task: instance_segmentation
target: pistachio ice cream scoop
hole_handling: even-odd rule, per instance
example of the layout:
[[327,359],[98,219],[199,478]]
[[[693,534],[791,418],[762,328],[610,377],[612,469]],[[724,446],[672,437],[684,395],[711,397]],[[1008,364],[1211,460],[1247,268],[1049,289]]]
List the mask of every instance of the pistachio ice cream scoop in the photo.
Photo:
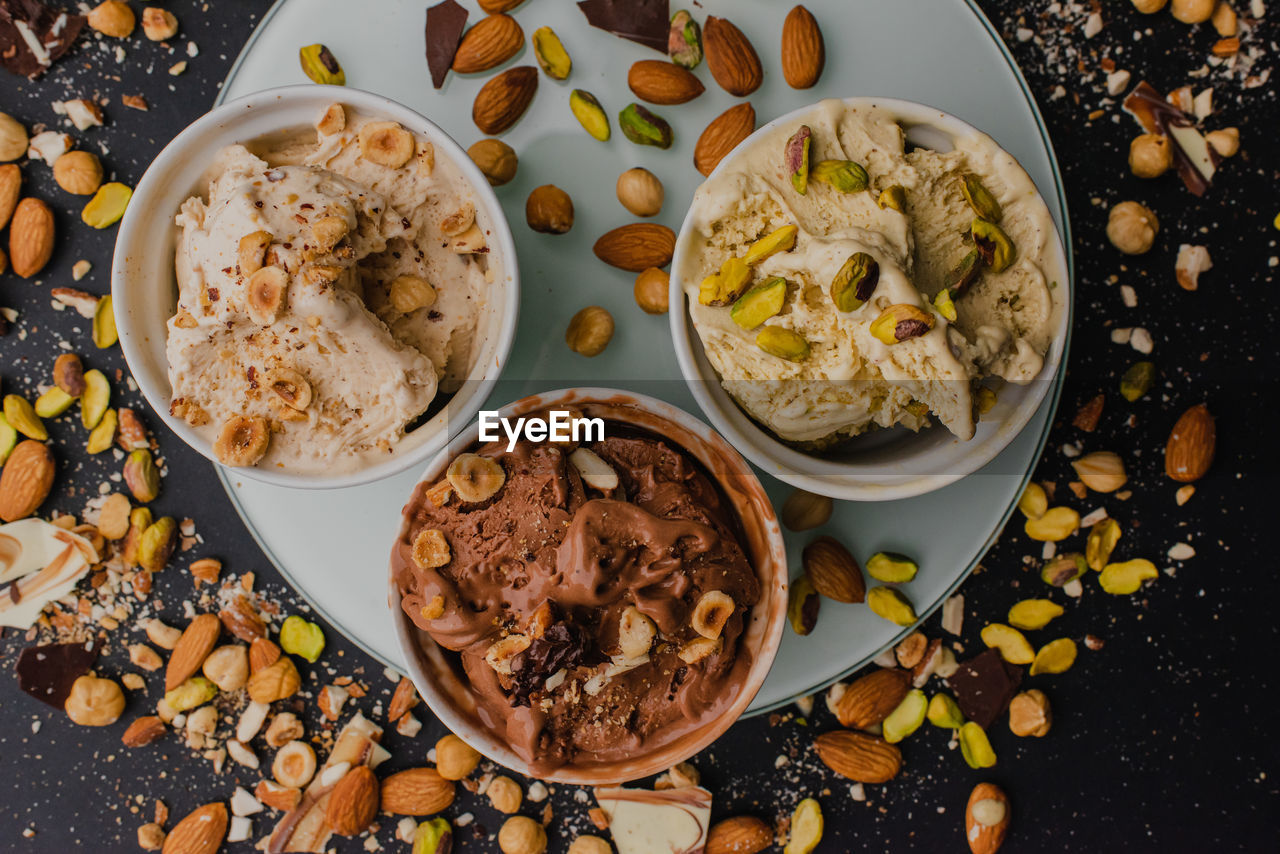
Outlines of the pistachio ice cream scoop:
[[972,439],[981,410],[1003,382],[1028,383],[1040,374],[1064,298],[1049,273],[1055,230],[1048,210],[1017,160],[979,132],[953,139],[951,151],[910,147],[898,115],[869,99],[859,104],[830,100],[763,132],[727,161],[696,193],[690,216],[692,237],[677,269],[696,331],[727,392],[753,418],[783,440],[806,449],[823,449],[879,426],[919,429],[935,418],[960,439]]

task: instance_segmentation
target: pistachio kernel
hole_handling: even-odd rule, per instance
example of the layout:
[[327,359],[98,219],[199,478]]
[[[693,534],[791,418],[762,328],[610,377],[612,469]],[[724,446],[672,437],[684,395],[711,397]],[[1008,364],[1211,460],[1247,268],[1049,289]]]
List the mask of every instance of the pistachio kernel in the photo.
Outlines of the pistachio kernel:
[[1064,610],[1059,604],[1047,599],[1027,599],[1015,603],[1009,610],[1007,620],[1010,625],[1020,630],[1029,631],[1042,629],[1051,621],[1062,614]]
[[858,252],[851,255],[844,263],[831,282],[829,291],[832,301],[840,312],[851,312],[859,308],[870,299],[876,288],[880,274],[878,262],[866,252]]
[[749,266],[754,266],[769,257],[777,253],[790,251],[795,247],[798,230],[798,226],[789,224],[781,227],[754,241],[750,244],[744,257],[745,263]]
[[1155,365],[1149,361],[1140,361],[1129,367],[1122,376],[1120,382],[1120,390],[1123,397],[1130,402],[1135,402],[1147,394],[1154,380],[1155,372]]
[[655,146],[661,149],[669,149],[673,141],[673,133],[671,127],[666,121],[643,106],[633,102],[623,109],[619,115],[619,125],[624,135],[632,142],[639,145]]
[[808,180],[810,175],[810,151],[812,136],[811,129],[803,124],[787,141],[784,151],[786,167],[793,187],[799,194],[803,195],[807,193]]
[[449,854],[452,848],[452,826],[446,818],[436,817],[419,823],[414,833],[411,854]]
[[1035,519],[1029,519],[1025,522],[1024,530],[1031,539],[1043,542],[1057,542],[1065,539],[1076,531],[1079,526],[1079,513],[1071,508],[1063,506],[1050,508],[1041,516]]
[[279,634],[279,644],[284,652],[302,657],[313,664],[317,661],[325,646],[325,637],[320,626],[297,615],[291,615],[282,622]]
[[823,160],[812,166],[809,174],[813,179],[826,184],[841,193],[851,193],[865,191],[869,186],[869,175],[859,163],[847,160]]
[[699,304],[711,306],[724,306],[735,302],[745,289],[751,275],[751,270],[744,258],[730,257],[723,262],[719,273],[708,276],[700,283],[699,294]]
[[97,454],[109,449],[114,441],[118,426],[118,416],[115,409],[108,409],[98,424],[90,433],[86,443],[86,451],[90,454]]
[[942,288],[934,297],[932,302],[934,307],[940,315],[950,322],[954,323],[958,316],[954,300],[956,293],[952,288]]
[[18,443],[18,433],[8,422],[6,417],[0,412],[0,467],[6,461]]
[[1092,526],[1086,541],[1085,560],[1089,568],[1095,571],[1102,571],[1108,563],[1111,555],[1122,534],[1122,530],[1119,524],[1115,519],[1108,517],[1098,521]]
[[124,214],[132,195],[132,189],[126,185],[118,182],[112,182],[102,185],[83,209],[81,215],[82,221],[96,229],[105,229],[119,220]]
[[963,726],[965,722],[963,714],[955,700],[948,694],[940,693],[935,695],[930,699],[927,710],[927,718],[931,724],[940,728],[953,729],[958,729]]
[[933,328],[935,321],[932,315],[911,304],[894,304],[885,309],[870,325],[870,332],[877,339],[887,345],[892,345],[924,335]]
[[958,739],[960,743],[962,755],[965,761],[971,768],[978,769],[990,767],[996,765],[996,755],[984,730],[977,723],[967,722],[959,730]]
[[703,58],[702,38],[700,26],[690,13],[684,10],[680,10],[671,15],[667,51],[673,63],[684,68],[692,70],[700,64]]
[[986,187],[977,175],[967,172],[963,177],[961,183],[961,191],[965,199],[978,217],[992,223],[999,223],[1002,219],[1002,208],[998,201]]
[[884,739],[891,744],[900,742],[913,733],[923,724],[926,718],[929,702],[922,690],[913,688],[902,700],[899,704],[882,722],[882,730]]
[[1040,574],[1043,581],[1053,587],[1062,587],[1082,577],[1088,568],[1085,557],[1079,553],[1064,553],[1056,556],[1045,563]]
[[948,289],[953,290],[955,298],[962,296],[981,274],[983,263],[982,255],[976,248],[969,251],[949,273],[946,280]]
[[31,403],[21,396],[16,394],[7,394],[3,400],[3,411],[8,424],[28,438],[38,441],[46,441],[48,437],[47,429]]
[[812,798],[805,798],[799,802],[791,817],[788,839],[783,854],[811,854],[822,840],[824,829],[824,821],[819,802]]
[[872,589],[866,594],[866,602],[872,612],[884,619],[904,627],[913,625],[918,618],[910,601],[900,592],[893,588],[880,586]]
[[557,80],[564,80],[569,76],[572,66],[572,60],[560,39],[549,26],[538,27],[533,34],[531,39],[536,59],[539,65],[548,76]]
[[791,582],[789,593],[788,612],[788,619],[794,631],[801,636],[808,635],[816,625],[821,602],[818,594],[807,574],[805,574]]
[[877,198],[877,204],[882,209],[891,209],[901,213],[906,213],[907,200],[905,189],[899,185],[892,185],[881,192]]
[[111,392],[107,378],[100,370],[94,369],[84,373],[85,390],[81,397],[81,415],[82,425],[89,430],[95,428],[109,407]]
[[318,84],[343,86],[346,82],[345,73],[332,53],[325,45],[318,43],[302,47],[299,52],[299,58],[302,69],[309,79]]
[[999,649],[1002,658],[1008,663],[1021,665],[1030,664],[1034,659],[1035,655],[1034,651],[1023,634],[1013,627],[999,623],[990,623],[981,630],[980,636],[986,647]]
[[787,281],[780,277],[771,277],[750,289],[733,304],[730,312],[731,318],[737,325],[746,330],[754,329],[781,311],[785,303],[787,291]]
[[999,225],[983,219],[974,219],[970,232],[975,245],[985,264],[994,273],[1004,272],[1012,263],[1016,256],[1016,248],[1012,241]]
[[887,583],[907,583],[914,579],[918,571],[918,565],[909,558],[899,553],[882,551],[876,553],[869,558],[866,565],[867,573],[877,580]]
[[1037,652],[1028,673],[1033,676],[1041,674],[1059,674],[1067,671],[1073,665],[1077,655],[1077,646],[1071,638],[1059,638],[1043,646]]
[[1048,508],[1048,499],[1047,494],[1043,487],[1038,483],[1031,481],[1026,486],[1023,493],[1018,502],[1018,508],[1027,519],[1037,519],[1044,515]]
[[100,349],[106,349],[118,343],[118,333],[113,310],[112,296],[108,293],[99,299],[92,321],[92,339],[96,347]]
[[779,358],[796,362],[805,360],[810,355],[810,346],[806,340],[796,332],[777,326],[765,326],[758,334],[756,338],[756,344],[763,351]]
[[607,141],[611,134],[611,127],[607,116],[597,98],[589,92],[579,89],[574,89],[570,95],[570,107],[573,114],[582,126],[591,136],[600,141]]
[[1156,579],[1159,573],[1154,564],[1147,559],[1135,559],[1124,562],[1108,564],[1104,567],[1099,576],[1099,582],[1105,592],[1115,595],[1128,595],[1138,591],[1145,581]]

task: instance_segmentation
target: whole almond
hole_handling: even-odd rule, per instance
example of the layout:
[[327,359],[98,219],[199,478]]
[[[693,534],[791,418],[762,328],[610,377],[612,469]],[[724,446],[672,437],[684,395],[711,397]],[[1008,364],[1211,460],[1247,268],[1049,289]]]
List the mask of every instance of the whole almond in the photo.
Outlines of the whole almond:
[[165,678],[165,690],[170,691],[198,672],[205,659],[214,648],[222,629],[222,625],[218,617],[212,614],[201,614],[193,618],[181,635],[170,655]]
[[1215,421],[1205,404],[1198,404],[1185,411],[1175,425],[1167,442],[1165,456],[1166,474],[1176,481],[1189,483],[1198,480],[1207,472],[1213,460],[1216,442]]
[[52,452],[44,443],[29,439],[21,442],[14,448],[0,473],[0,519],[9,522],[28,517],[36,511],[48,495],[52,486],[56,470],[56,466]]
[[13,273],[24,278],[29,278],[40,272],[51,257],[53,249],[55,226],[52,211],[44,202],[33,198],[25,198],[18,203],[13,213],[10,225],[9,255]]
[[20,169],[15,163],[0,165],[0,230],[8,224],[18,202],[22,178]]
[[404,770],[391,775],[381,782],[381,809],[392,814],[415,816],[432,815],[444,810],[454,801],[456,784],[443,778],[435,769],[423,767]]
[[452,70],[458,73],[473,73],[486,71],[496,67],[514,56],[523,46],[524,33],[515,19],[505,14],[493,14],[482,19],[464,33],[455,53]]
[[370,825],[377,814],[379,803],[379,785],[373,771],[364,765],[357,765],[345,774],[337,783],[331,792],[325,811],[325,822],[334,833],[347,837],[359,835]]
[[489,135],[496,135],[505,131],[517,122],[527,109],[536,93],[538,82],[538,72],[534,66],[518,66],[505,71],[488,81],[479,91],[473,104],[472,118],[474,122],[481,131]]
[[705,176],[710,174],[724,157],[755,130],[756,122],[756,114],[751,104],[744,102],[728,109],[710,123],[700,136],[695,147],[694,162],[696,169]]
[[784,77],[790,86],[796,89],[807,89],[816,84],[825,66],[825,48],[822,34],[815,18],[803,5],[797,5],[788,14],[784,22],[781,45],[781,58]]
[[226,806],[219,801],[198,808],[189,814],[173,827],[167,836],[161,854],[213,854],[219,850],[227,831],[228,817]]
[[163,720],[157,716],[143,716],[133,721],[122,735],[122,743],[128,747],[138,747],[151,743],[164,735],[167,730]]
[[640,99],[654,104],[667,105],[683,104],[701,95],[706,90],[701,81],[690,71],[669,61],[659,60],[643,60],[633,63],[628,74],[628,84],[634,94]]
[[759,57],[751,43],[739,29],[726,19],[710,16],[706,20],[703,36],[706,60],[716,82],[731,95],[743,97],[756,90],[763,82],[763,70]]
[[886,668],[876,670],[852,682],[836,703],[836,716],[843,726],[853,729],[864,729],[880,723],[898,706],[911,688],[911,677],[909,671]]
[[633,223],[613,229],[601,236],[593,245],[593,252],[601,261],[618,268],[637,273],[651,267],[664,267],[670,262],[674,251],[675,234],[669,227],[655,223]]
[[993,784],[984,782],[975,786],[967,802],[965,815],[966,837],[972,854],[994,854],[1002,845],[1007,834],[1011,818],[1008,797],[1001,789]]
[[754,816],[736,816],[722,820],[710,828],[704,850],[706,854],[757,854],[773,845],[773,829],[768,823]]
[[846,603],[864,602],[866,587],[862,572],[856,561],[846,548],[832,537],[822,536],[807,545],[802,552],[802,563],[811,583],[820,594],[835,601]]
[[816,740],[815,747],[822,762],[833,771],[849,779],[866,784],[877,784],[887,782],[896,776],[901,766],[901,752],[897,747],[886,742],[879,737],[856,731],[838,730],[820,735]]

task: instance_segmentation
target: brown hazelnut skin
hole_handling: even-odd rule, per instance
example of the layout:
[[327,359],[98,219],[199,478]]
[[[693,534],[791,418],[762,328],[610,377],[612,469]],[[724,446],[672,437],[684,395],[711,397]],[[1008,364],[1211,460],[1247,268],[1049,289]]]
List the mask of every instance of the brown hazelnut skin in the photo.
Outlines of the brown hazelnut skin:
[[1138,202],[1126,201],[1116,205],[1111,209],[1106,232],[1111,243],[1123,253],[1131,255],[1140,255],[1149,251],[1159,230],[1159,223],[1154,213]]
[[567,345],[576,352],[584,356],[593,357],[603,352],[608,345],[613,335],[615,327],[612,315],[604,308],[597,306],[589,306],[577,312],[570,321],[565,337]]
[[482,139],[472,145],[467,153],[485,175],[491,186],[501,186],[512,180],[517,172],[518,160],[516,153],[508,144],[496,139]]
[[668,311],[669,301],[669,275],[661,269],[650,267],[638,274],[634,286],[634,297],[639,307],[647,313],[652,314],[663,314]]
[[528,197],[525,210],[527,223],[531,229],[542,233],[553,234],[565,234],[571,229],[574,221],[574,210],[571,198],[564,190],[549,184],[535,188]]
[[1168,171],[1172,167],[1173,161],[1172,149],[1167,137],[1157,134],[1141,134],[1131,142],[1128,161],[1132,173],[1139,178],[1156,178]]

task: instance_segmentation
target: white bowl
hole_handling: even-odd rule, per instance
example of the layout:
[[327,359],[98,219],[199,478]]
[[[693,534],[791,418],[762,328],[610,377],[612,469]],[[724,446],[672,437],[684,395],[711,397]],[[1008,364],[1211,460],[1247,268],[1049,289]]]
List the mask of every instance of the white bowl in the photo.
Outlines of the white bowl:
[[[869,501],[908,498],[937,490],[985,467],[1020,433],[1055,383],[1066,348],[1070,326],[1072,285],[1061,236],[1055,228],[1049,259],[1049,277],[1062,283],[1057,326],[1040,375],[1028,385],[1004,385],[996,407],[982,417],[971,440],[961,441],[939,424],[914,434],[905,428],[872,432],[850,442],[828,456],[806,454],[778,440],[753,421],[723,388],[719,377],[706,356],[686,306],[685,285],[680,272],[694,239],[692,207],[680,230],[671,267],[669,299],[671,332],[680,368],[697,402],[716,429],[749,459],[767,473],[795,487],[836,498]],[[843,99],[849,107],[883,106],[901,118],[908,141],[923,147],[948,150],[952,140],[981,133],[972,126],[940,110],[922,104],[890,98],[859,97]],[[760,137],[780,124],[794,122],[817,105],[809,105],[784,115],[757,130],[721,161],[711,177],[727,169]]]
[[166,323],[176,309],[177,290],[174,263],[178,230],[173,221],[185,198],[207,192],[206,169],[223,147],[295,128],[312,127],[327,105],[340,102],[368,115],[391,119],[432,142],[438,157],[447,158],[460,169],[474,191],[478,220],[487,231],[496,275],[477,330],[474,363],[469,378],[441,410],[402,439],[391,454],[364,468],[332,475],[295,474],[255,467],[236,468],[236,473],[275,485],[302,488],[340,488],[375,481],[421,464],[445,446],[451,434],[468,423],[484,403],[504,367],[515,335],[519,287],[514,243],[503,210],[484,176],[458,144],[435,124],[412,109],[378,95],[346,87],[303,85],[270,89],[232,101],[204,115],[174,138],[154,160],[137,186],[118,233],[113,260],[112,297],[121,346],[132,373],[149,404],[173,432],[199,452],[217,464],[211,441],[169,411],[171,395],[166,354]]
[[[635,426],[664,437],[697,459],[717,482],[742,523],[743,546],[760,581],[761,595],[742,638],[754,657],[744,681],[725,712],[680,737],[622,762],[564,765],[549,772],[531,766],[480,720],[474,696],[455,664],[457,657],[441,648],[405,614],[391,562],[389,601],[401,653],[416,689],[443,724],[478,751],[502,765],[536,779],[578,785],[614,784],[655,774],[693,756],[719,737],[745,712],[768,673],[780,643],[787,610],[788,572],[782,533],[768,497],[751,468],[727,442],[700,420],[663,401],[631,392],[598,388],[578,388],[546,392],[518,400],[499,411],[509,418],[553,407],[575,407],[588,416]],[[459,435],[429,463],[418,485],[435,483],[442,477],[450,461],[478,442],[478,423]],[[393,552],[408,535],[412,519],[403,520]]]

